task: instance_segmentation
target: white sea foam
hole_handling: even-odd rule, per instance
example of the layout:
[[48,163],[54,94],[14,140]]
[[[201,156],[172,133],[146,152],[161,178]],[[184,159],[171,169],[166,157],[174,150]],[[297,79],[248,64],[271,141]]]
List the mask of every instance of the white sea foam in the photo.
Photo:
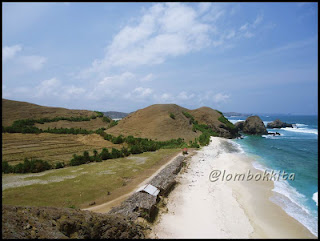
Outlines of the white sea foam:
[[246,121],[242,119],[238,119],[236,120],[228,120],[232,123],[235,124],[237,122],[242,121]]
[[272,170],[268,168],[263,165],[259,162],[258,161],[254,161],[252,164],[254,168],[263,172],[266,171],[268,172]]
[[318,130],[316,129],[302,128],[298,128],[284,127],[286,128],[281,128],[281,130],[289,131],[293,132],[300,133],[315,134],[318,135]]
[[239,143],[234,142],[236,141],[230,140],[226,140],[233,145],[238,151],[240,153],[244,154],[245,152]]
[[262,135],[263,138],[272,139],[279,139],[279,136],[267,135]]
[[301,127],[305,127],[309,125],[298,123],[294,124],[299,128]]
[[285,197],[281,198],[281,196],[275,196],[271,198],[271,202],[272,201],[280,206],[291,216],[297,220],[307,228],[308,228],[310,232],[317,236],[318,231],[317,218],[312,215],[312,211],[302,204],[306,201],[306,197],[302,194],[298,192],[295,188],[289,185],[288,181],[282,180],[281,179],[278,181],[274,181],[274,187],[273,191]]
[[[306,201],[306,197],[302,194],[298,192],[295,188],[289,185],[288,181],[282,180],[280,175],[280,181],[274,181],[274,188],[272,191],[280,195],[271,196],[270,200],[281,207],[284,211],[297,220],[307,228],[312,233],[317,236],[318,231],[317,218],[312,215],[312,211],[302,204],[302,203]],[[254,160],[253,165],[254,168],[263,172],[266,171],[269,173],[272,171],[270,168],[268,168],[259,162]],[[313,194],[313,198],[317,204],[317,197],[318,193]],[[278,170],[272,170],[277,173],[280,171]]]
[[312,198],[316,203],[317,207],[318,205],[318,192],[317,192],[315,193],[314,193]]
[[289,200],[285,197],[279,195],[275,195],[271,197],[270,196],[270,200],[281,207],[286,213],[298,221],[304,226],[313,234],[318,237],[318,223],[317,216],[313,216],[307,213],[299,206]]

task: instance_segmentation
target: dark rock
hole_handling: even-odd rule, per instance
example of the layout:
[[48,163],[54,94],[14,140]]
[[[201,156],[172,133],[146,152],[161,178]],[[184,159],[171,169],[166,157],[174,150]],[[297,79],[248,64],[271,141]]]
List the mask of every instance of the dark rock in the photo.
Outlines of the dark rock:
[[263,122],[260,118],[259,116],[251,116],[247,118],[243,125],[243,132],[247,134],[258,135],[268,134],[268,133],[265,126]]
[[243,130],[244,122],[246,121],[240,121],[235,123],[235,127],[236,127],[238,131],[242,131]]
[[290,127],[292,128],[293,126],[294,125],[283,122],[278,119],[274,121],[267,124],[267,128],[279,128]]

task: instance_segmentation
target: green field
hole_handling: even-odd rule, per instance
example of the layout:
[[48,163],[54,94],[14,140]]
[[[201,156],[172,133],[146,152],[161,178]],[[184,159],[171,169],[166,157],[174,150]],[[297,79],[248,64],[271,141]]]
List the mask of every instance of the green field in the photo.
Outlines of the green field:
[[2,200],[4,204],[31,206],[75,207],[80,208],[87,207],[91,202],[102,203],[116,198],[134,189],[138,184],[151,175],[162,165],[166,163],[169,159],[178,153],[181,149],[161,149],[154,152],[149,152],[118,159],[111,159],[98,163],[97,162],[73,167],[68,167],[61,169],[47,171],[35,174],[2,174]]

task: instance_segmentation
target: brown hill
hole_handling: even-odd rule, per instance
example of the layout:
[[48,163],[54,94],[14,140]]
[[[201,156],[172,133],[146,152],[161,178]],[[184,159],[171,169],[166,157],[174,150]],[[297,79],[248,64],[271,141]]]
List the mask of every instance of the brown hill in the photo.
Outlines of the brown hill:
[[83,110],[76,110],[63,108],[53,107],[47,107],[34,104],[26,102],[15,101],[6,99],[2,99],[2,126],[10,126],[15,120],[24,119],[34,119],[43,118],[48,117],[46,118],[63,117],[89,117],[97,114],[93,111]]
[[[174,104],[155,104],[135,112],[131,114],[119,121],[118,125],[106,130],[107,133],[114,135],[121,135],[127,136],[131,135],[137,137],[148,138],[161,141],[179,138],[183,138],[187,141],[193,140],[201,135],[200,131],[193,132],[192,128],[193,126],[183,112],[187,112],[194,116],[195,119],[201,124],[205,124],[211,127],[215,131],[224,137],[231,138],[235,136],[225,129],[224,130],[225,125],[217,119],[223,115],[221,113],[208,107],[204,107],[194,110],[190,110]],[[170,117],[170,113],[174,114],[174,119]]]

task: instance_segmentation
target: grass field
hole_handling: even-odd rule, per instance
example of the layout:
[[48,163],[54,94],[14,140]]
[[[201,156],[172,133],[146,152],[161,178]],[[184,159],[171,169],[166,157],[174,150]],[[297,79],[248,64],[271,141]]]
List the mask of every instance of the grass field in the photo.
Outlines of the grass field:
[[59,161],[63,161],[67,164],[71,159],[73,154],[83,154],[83,151],[89,151],[90,156],[95,148],[100,153],[103,147],[121,149],[122,145],[117,145],[105,140],[100,136],[96,134],[87,135],[53,134],[48,133],[34,134],[8,133],[2,133],[2,161],[7,161],[11,164],[16,164],[23,161],[25,157],[30,158],[37,158],[48,161],[52,163],[55,163]]
[[51,170],[35,174],[2,174],[2,200],[3,204],[34,206],[45,206],[68,207],[74,206],[78,208],[88,207],[89,203],[94,201],[97,204],[112,200],[130,191],[138,184],[147,178],[176,154],[182,150],[179,149],[162,149],[155,152],[144,153],[123,158],[107,160],[99,163],[92,163],[79,166],[62,168],[64,169]]

